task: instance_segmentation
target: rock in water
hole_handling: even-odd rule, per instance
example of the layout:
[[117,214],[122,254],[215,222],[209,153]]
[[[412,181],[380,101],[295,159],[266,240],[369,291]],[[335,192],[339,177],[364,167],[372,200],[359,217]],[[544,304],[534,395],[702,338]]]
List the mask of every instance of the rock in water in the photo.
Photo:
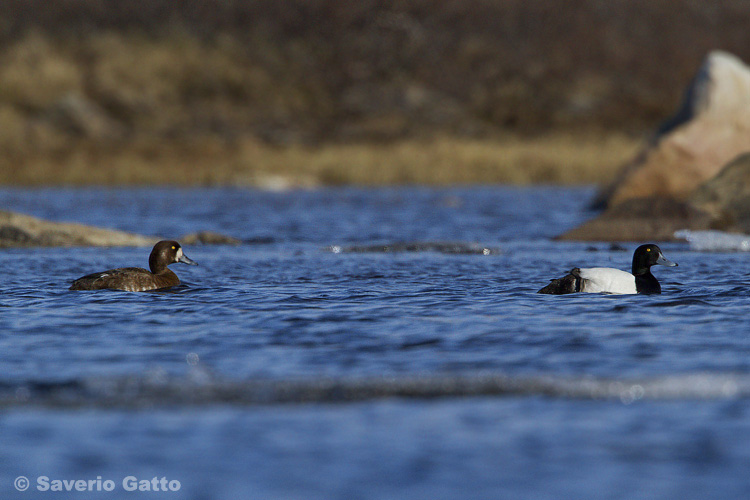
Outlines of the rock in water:
[[71,223],[64,223],[47,221],[26,215],[7,211],[0,211],[0,247],[67,246],[151,246],[159,239],[125,232],[94,227]]
[[686,90],[683,104],[676,114],[664,123],[649,146],[624,168],[614,183],[602,192],[593,205],[607,209],[603,214],[562,235],[560,239],[598,241],[667,241],[675,239],[674,232],[681,229],[696,230],[718,229],[734,231],[750,231],[750,181],[750,157],[739,159],[722,171],[723,167],[743,153],[750,151],[750,68],[734,56],[721,52],[711,52]]
[[659,241],[671,241],[680,239],[673,234],[682,229],[701,230],[712,228],[723,228],[707,213],[687,203],[669,198],[650,197],[627,200],[609,209],[599,216],[558,237],[562,240],[591,241],[631,241],[635,242],[648,240]]
[[446,254],[467,255],[479,254],[480,255],[495,255],[501,253],[500,249],[493,247],[488,247],[474,243],[454,242],[434,242],[427,241],[423,242],[397,242],[387,243],[344,246],[335,245],[327,248],[334,253],[394,253],[407,252],[411,253],[430,252],[434,252]]
[[198,232],[192,233],[182,236],[179,240],[185,245],[239,245],[243,242],[236,238],[211,231],[200,231]]
[[599,208],[610,207],[630,199],[646,197],[669,197],[684,201],[700,185],[713,177],[731,160],[750,149],[750,68],[733,55],[717,51],[709,54],[686,90],[682,106],[657,132],[655,138],[629,165],[625,166],[615,181],[599,195],[594,205]]
[[[126,246],[138,246],[149,247],[165,237],[146,236],[120,231],[89,226],[79,224],[48,221],[27,215],[13,212],[0,210],[0,248],[27,247],[61,247],[82,246],[103,247]],[[209,231],[200,231],[179,238],[186,244],[194,245],[198,244],[213,245],[217,244],[238,245],[243,242],[232,237]]]
[[723,168],[717,176],[700,186],[691,197],[692,204],[708,213],[717,221],[724,221],[723,225],[714,224],[714,227],[737,232],[750,233],[750,152],[740,156]]

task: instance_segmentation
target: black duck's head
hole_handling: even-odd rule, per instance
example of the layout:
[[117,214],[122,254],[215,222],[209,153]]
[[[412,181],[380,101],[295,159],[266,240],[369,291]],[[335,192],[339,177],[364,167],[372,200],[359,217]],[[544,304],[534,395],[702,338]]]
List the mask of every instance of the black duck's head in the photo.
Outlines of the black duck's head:
[[670,261],[663,256],[662,252],[658,246],[654,244],[646,244],[638,247],[635,251],[633,257],[632,271],[634,275],[642,274],[646,272],[654,265],[662,265],[671,267],[679,265],[677,263]]

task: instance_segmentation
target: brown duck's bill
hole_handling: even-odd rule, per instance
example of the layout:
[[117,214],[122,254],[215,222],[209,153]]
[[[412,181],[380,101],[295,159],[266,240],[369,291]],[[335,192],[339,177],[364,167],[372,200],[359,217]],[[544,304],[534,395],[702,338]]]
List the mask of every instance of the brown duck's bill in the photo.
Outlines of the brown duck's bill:
[[178,262],[187,264],[192,265],[198,265],[198,263],[189,258],[183,253],[178,260]]

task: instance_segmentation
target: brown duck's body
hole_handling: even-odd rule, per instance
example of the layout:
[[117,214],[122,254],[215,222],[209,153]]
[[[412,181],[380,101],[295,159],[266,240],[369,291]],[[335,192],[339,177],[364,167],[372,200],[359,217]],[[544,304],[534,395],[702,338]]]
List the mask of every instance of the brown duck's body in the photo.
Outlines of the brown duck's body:
[[196,265],[193,261],[185,256],[179,244],[174,241],[161,241],[154,246],[149,259],[150,271],[142,268],[133,267],[113,269],[84,276],[74,281],[69,290],[89,290],[112,289],[134,292],[163,289],[179,285],[180,281],[176,274],[167,267],[171,263],[179,262]]
[[84,290],[115,289],[132,292],[152,290],[180,285],[180,281],[176,274],[167,268],[161,273],[156,274],[142,268],[129,267],[127,268],[120,268],[92,274],[82,277],[72,283],[70,290]]

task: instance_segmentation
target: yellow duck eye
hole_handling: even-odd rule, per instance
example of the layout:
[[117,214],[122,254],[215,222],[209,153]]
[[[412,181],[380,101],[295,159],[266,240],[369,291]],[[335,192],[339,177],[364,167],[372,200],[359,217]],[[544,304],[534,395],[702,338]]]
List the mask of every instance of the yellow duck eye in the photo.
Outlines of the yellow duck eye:
[[646,251],[649,252],[651,251],[651,248],[647,248]]
[[172,250],[176,250],[176,247],[174,246],[172,246]]

